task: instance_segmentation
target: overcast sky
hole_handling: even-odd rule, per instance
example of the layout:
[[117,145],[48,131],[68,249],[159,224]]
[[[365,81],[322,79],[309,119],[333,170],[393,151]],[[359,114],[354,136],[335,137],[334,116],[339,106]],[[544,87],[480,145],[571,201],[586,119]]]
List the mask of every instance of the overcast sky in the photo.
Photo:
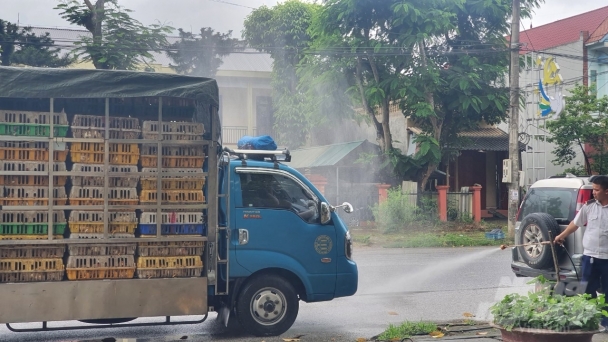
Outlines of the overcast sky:
[[[264,5],[273,6],[283,0],[118,0],[121,5],[134,11],[131,15],[146,25],[160,21],[176,28],[197,31],[202,27],[210,27],[219,32],[233,31],[232,37],[240,38],[244,19],[254,8]],[[24,25],[84,29],[81,27],[71,26],[59,16],[59,11],[52,9],[58,2],[54,0],[0,0],[0,19],[12,22],[19,22]],[[537,10],[532,22],[534,27],[602,7],[606,2],[598,0],[546,0],[544,4]],[[530,27],[530,20],[521,22],[526,29]]]

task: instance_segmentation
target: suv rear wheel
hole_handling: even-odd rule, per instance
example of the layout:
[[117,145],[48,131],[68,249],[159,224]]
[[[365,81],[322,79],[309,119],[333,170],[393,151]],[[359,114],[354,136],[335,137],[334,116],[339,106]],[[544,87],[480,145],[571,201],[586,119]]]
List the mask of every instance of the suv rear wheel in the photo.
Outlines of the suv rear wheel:
[[[520,244],[525,246],[518,246],[518,251],[526,263],[531,267],[537,269],[543,269],[553,266],[553,258],[550,245],[546,244],[534,244],[551,240],[549,232],[554,239],[559,233],[559,226],[556,221],[551,215],[544,213],[533,213],[526,216],[521,223],[520,228]],[[564,250],[558,247],[556,254],[558,258]]]

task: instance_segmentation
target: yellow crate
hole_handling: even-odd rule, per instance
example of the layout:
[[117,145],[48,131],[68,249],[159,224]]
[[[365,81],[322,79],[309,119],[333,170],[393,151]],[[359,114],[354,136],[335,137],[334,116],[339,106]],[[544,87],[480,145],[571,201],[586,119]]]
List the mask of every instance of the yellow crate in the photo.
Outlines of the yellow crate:
[[60,258],[28,258],[24,259],[0,259],[0,271],[52,271],[63,270],[64,268],[63,260]]
[[[69,198],[69,205],[96,205],[103,206],[104,204],[103,199],[95,198]],[[109,205],[137,205],[139,201],[136,199],[109,199],[108,202]]]
[[[202,190],[161,190],[161,203],[172,203],[176,204],[183,203],[190,203],[194,202],[199,203],[204,203],[205,199]],[[140,203],[156,203],[157,199],[157,191],[153,190],[142,190],[140,196]]]
[[139,257],[137,261],[137,267],[141,269],[142,268],[154,268],[152,269],[161,268],[169,268],[192,267],[202,267],[203,263],[200,256],[170,256],[166,257]]
[[[204,161],[205,156],[162,156],[162,167],[167,168],[202,168]],[[157,167],[157,156],[143,155],[141,157],[142,167]]]
[[[71,160],[75,163],[98,164],[104,164],[104,152],[80,152],[70,151]],[[109,164],[130,165],[137,165],[139,158],[139,154],[132,154],[112,153],[112,151],[109,155]]]
[[[69,222],[69,228],[71,233],[103,233],[104,227],[103,222]],[[127,233],[132,234],[134,233],[138,223],[136,222],[123,222],[121,223],[109,223],[109,234],[118,234]]]
[[[103,153],[105,150],[105,143],[97,143],[81,142],[79,143],[71,143],[71,150],[74,152],[80,152]],[[131,144],[113,143],[109,143],[109,153],[130,154],[140,154],[138,144]]]
[[[4,176],[0,176],[1,181],[2,181],[1,185],[14,186],[45,186],[49,184],[49,176],[13,175],[6,175]],[[54,186],[65,186],[67,181],[67,176],[54,176]]]
[[[205,183],[205,178],[187,178],[163,178],[161,185],[163,190],[201,190]],[[143,190],[156,190],[157,186],[157,178],[141,178],[140,181]]]
[[[0,198],[0,204],[7,206],[37,206],[35,205],[43,206],[47,206],[49,201],[48,198]],[[66,205],[67,201],[67,198],[63,198],[61,199],[54,199],[54,205]]]
[[[0,235],[0,240],[46,240],[48,239],[48,235],[44,234],[46,235]],[[63,239],[65,238],[61,235],[54,235],[53,238],[55,240]]]
[[67,277],[70,280],[79,280],[102,279],[129,279],[134,277],[135,271],[135,267],[121,267],[117,268],[98,268],[92,269],[88,268],[72,269],[66,269]]
[[[22,148],[5,147],[0,147],[0,160],[9,160],[32,161],[48,161],[49,153],[49,149]],[[55,150],[53,154],[54,156],[54,161],[59,162],[65,162],[68,154],[68,149],[64,150]]]

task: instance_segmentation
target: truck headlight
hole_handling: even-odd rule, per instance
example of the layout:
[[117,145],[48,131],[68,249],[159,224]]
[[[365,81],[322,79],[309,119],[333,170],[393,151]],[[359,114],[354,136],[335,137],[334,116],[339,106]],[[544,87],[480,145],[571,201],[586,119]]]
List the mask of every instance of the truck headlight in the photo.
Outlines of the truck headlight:
[[349,231],[346,232],[345,241],[345,254],[348,259],[352,259],[352,255],[353,249],[352,239]]

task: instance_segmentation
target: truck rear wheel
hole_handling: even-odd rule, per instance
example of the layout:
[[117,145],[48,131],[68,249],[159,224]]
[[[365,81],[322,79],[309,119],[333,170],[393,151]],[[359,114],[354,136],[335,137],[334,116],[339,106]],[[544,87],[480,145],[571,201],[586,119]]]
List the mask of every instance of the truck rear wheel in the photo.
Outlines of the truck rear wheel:
[[244,285],[240,292],[236,306],[238,319],[242,326],[247,332],[257,336],[274,336],[282,334],[290,328],[296,319],[299,309],[299,300],[296,292],[293,286],[285,279],[276,275],[266,275],[253,278]]

